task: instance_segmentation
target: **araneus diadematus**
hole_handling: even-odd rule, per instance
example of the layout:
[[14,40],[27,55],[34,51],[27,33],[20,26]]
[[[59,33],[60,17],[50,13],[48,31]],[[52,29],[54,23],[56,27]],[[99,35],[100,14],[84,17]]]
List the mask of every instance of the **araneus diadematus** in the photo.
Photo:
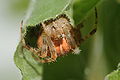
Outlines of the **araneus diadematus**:
[[[88,38],[96,32],[96,28],[93,29],[89,34],[82,38],[79,29],[80,31],[80,27],[77,27],[73,28],[73,27],[70,23],[70,21],[66,15],[64,14],[62,14],[58,16],[54,19],[51,19],[43,22],[35,26],[30,26],[28,27],[28,31],[26,31],[26,33],[22,40],[24,44],[24,48],[28,49],[29,50],[34,53],[34,55],[38,56],[37,60],[42,63],[52,62],[56,61],[57,57],[60,56],[64,55],[70,52],[72,52],[78,54],[80,52],[79,47],[80,43]],[[95,8],[96,16],[96,20],[97,18],[97,13]],[[97,24],[97,20],[95,23],[95,27]],[[79,24],[82,25],[82,24],[83,23]]]

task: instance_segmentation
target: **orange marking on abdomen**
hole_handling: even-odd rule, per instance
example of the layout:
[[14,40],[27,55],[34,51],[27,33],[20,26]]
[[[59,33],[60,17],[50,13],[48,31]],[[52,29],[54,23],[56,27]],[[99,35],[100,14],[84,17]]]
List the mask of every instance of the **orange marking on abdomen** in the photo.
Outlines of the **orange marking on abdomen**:
[[65,38],[63,38],[62,41],[62,46],[64,51],[67,52],[70,50],[70,47],[67,42]]

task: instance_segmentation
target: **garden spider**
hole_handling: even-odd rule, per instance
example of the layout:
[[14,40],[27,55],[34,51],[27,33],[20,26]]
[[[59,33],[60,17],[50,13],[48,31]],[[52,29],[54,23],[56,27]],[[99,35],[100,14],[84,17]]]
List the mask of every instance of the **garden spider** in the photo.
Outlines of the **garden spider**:
[[[70,21],[68,17],[64,14],[62,14],[58,16],[55,19],[51,19],[43,22],[35,26],[31,27],[31,32],[29,29],[28,33],[26,30],[26,33],[22,40],[23,45],[24,43],[23,47],[29,50],[33,53],[34,53],[34,58],[38,60],[39,62],[44,63],[52,62],[56,61],[57,57],[60,56],[64,55],[70,52],[72,52],[76,54],[80,53],[79,46],[81,43],[82,42],[88,38],[96,32],[96,28],[93,29],[89,34],[82,38],[81,35],[80,31],[80,27],[77,27],[73,28],[73,27],[70,23]],[[95,8],[96,17],[95,26],[97,25],[97,12]],[[32,44],[30,40],[31,38],[33,42],[33,44]],[[82,23],[78,24],[81,25],[82,25]],[[36,39],[33,40],[33,38],[34,38]],[[29,36],[29,40],[28,38]]]

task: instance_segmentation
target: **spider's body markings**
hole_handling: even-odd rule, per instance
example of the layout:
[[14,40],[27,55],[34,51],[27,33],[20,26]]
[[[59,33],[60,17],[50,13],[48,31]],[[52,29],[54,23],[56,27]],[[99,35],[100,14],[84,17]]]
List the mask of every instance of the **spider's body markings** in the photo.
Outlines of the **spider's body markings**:
[[[66,15],[64,14],[58,16],[54,19],[52,19],[45,21],[44,22],[37,25],[35,26],[40,27],[42,27],[40,31],[39,32],[39,36],[38,34],[36,42],[37,46],[36,48],[30,47],[30,45],[25,43],[27,42],[24,39],[24,45],[25,45],[24,47],[34,53],[35,56],[36,54],[38,57],[33,56],[40,62],[43,63],[52,62],[56,61],[57,57],[60,56],[64,55],[70,52],[72,52],[76,53],[76,54],[80,52],[79,48],[79,44],[80,45],[82,41],[86,40],[88,38],[96,32],[96,28],[92,30],[89,34],[82,38],[81,35],[80,30],[79,32],[80,28],[80,27],[73,28],[73,27],[70,23],[70,21]],[[97,22],[97,20],[95,23],[96,26]],[[96,13],[96,17],[97,19],[97,15]],[[82,25],[82,24],[83,23],[79,24]]]

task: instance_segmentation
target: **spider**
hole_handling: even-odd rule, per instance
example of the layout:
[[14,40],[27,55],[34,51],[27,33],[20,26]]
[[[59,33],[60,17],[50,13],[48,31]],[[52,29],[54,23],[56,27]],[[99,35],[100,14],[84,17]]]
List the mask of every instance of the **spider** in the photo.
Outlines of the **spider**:
[[[33,53],[34,54],[34,58],[38,60],[41,63],[47,63],[56,61],[57,57],[62,56],[70,52],[72,52],[76,54],[80,53],[79,46],[81,43],[82,42],[88,38],[96,32],[96,28],[93,29],[89,34],[84,37],[81,37],[80,28],[82,27],[76,27],[72,28],[74,27],[70,24],[70,21],[66,14],[60,14],[62,15],[58,15],[54,20],[53,18],[45,21],[41,23],[36,25],[37,26],[32,26],[30,30],[32,31],[28,32],[26,30],[26,33],[24,37],[22,39],[23,45],[24,43],[23,47],[27,49]],[[96,18],[97,20],[97,13],[95,8]],[[34,43],[29,43],[32,42],[28,40],[32,39],[33,42]],[[97,25],[97,21],[95,21],[95,26]],[[25,38],[28,36],[31,38],[29,39]],[[83,25],[81,22],[79,25],[83,26]],[[23,23],[22,21],[21,25],[22,27],[22,23]],[[33,38],[34,38],[36,39],[33,40]],[[29,33],[31,34],[28,34]]]

